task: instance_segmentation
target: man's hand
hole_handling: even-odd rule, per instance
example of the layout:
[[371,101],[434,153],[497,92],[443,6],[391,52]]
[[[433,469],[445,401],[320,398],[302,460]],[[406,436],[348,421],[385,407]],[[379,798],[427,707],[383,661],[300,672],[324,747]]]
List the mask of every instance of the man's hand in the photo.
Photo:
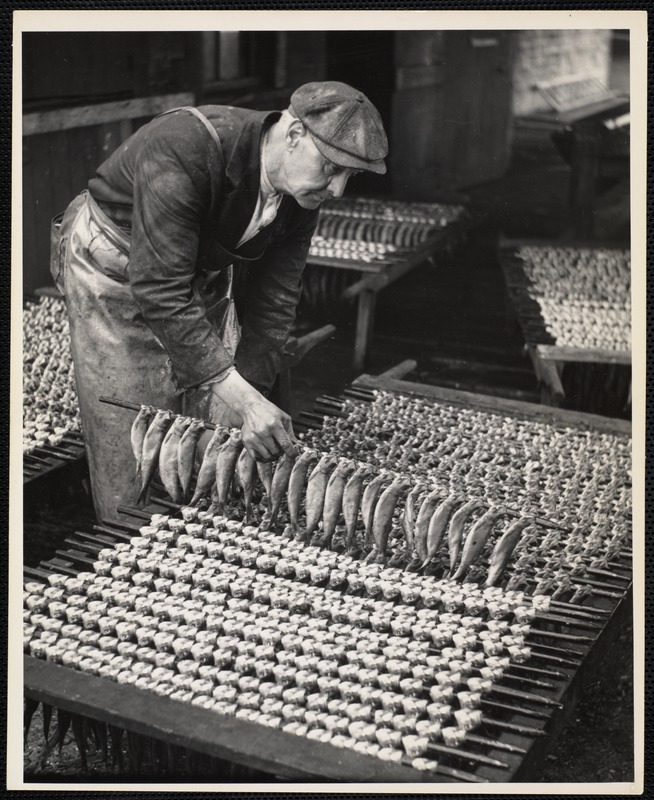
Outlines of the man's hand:
[[233,371],[223,380],[213,385],[212,390],[216,396],[230,407],[234,416],[234,424],[241,427],[242,439],[246,448],[257,461],[270,461],[285,453],[291,457],[296,457],[300,449],[293,431],[291,417],[268,400],[245,380],[237,371]]
[[284,453],[291,457],[297,456],[299,452],[299,447],[293,432],[291,417],[261,395],[258,400],[251,401],[241,412],[243,423],[241,429],[243,443],[248,450],[258,461],[270,461],[279,457]]

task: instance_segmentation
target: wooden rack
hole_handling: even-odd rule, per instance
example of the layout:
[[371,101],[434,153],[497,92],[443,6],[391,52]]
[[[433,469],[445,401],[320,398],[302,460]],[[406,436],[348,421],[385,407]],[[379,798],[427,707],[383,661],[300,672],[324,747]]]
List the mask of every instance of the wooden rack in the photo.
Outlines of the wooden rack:
[[[630,374],[625,385],[624,372],[631,364],[631,353],[623,351],[585,348],[557,345],[553,338],[546,330],[538,305],[526,292],[528,280],[524,274],[523,262],[514,254],[521,246],[538,246],[579,248],[598,247],[598,242],[558,242],[535,240],[518,240],[501,237],[499,244],[498,254],[510,306],[524,336],[526,348],[541,387],[541,401],[549,405],[562,406],[566,401],[566,394],[562,381],[562,373],[565,365],[606,365],[610,372],[610,377],[626,402],[630,394]],[[611,244],[601,244],[605,248],[610,248]]]
[[[500,694],[487,700],[493,715],[503,714],[508,728],[491,730],[498,747],[479,750],[473,760],[444,747],[436,774],[416,771],[406,763],[393,764],[234,718],[225,718],[212,712],[25,655],[25,696],[37,701],[174,745],[227,760],[248,769],[257,769],[279,780],[346,781],[368,783],[441,782],[505,782],[537,779],[549,749],[569,718],[584,687],[606,669],[612,646],[631,614],[631,584],[616,580],[613,593],[588,597],[583,612],[563,626],[553,621],[532,632],[541,656],[535,656],[528,666],[546,668],[550,685],[539,703],[513,702]],[[412,383],[400,378],[413,368],[413,362],[406,362],[379,376],[361,375],[343,395],[371,401],[377,389],[480,410],[628,436],[632,428],[627,422],[549,407]],[[91,531],[74,533],[55,557],[24,573],[27,580],[45,580],[52,571],[71,575],[88,568],[97,550],[128,539],[155,513],[177,515],[180,509],[155,487],[147,509],[119,508],[134,520],[105,520]],[[339,405],[328,397],[319,407],[322,416],[328,416],[325,407]],[[550,636],[562,637],[565,646],[552,648]]]
[[[357,274],[355,282],[343,287],[339,284],[343,300],[347,302],[357,299],[357,310],[353,365],[357,372],[365,367],[374,329],[376,299],[379,292],[425,262],[434,265],[438,255],[446,252],[465,236],[470,224],[469,216],[465,211],[454,221],[443,226],[430,226],[428,234],[421,243],[410,247],[403,247],[370,261],[310,254],[307,259],[306,282],[312,282],[311,267],[352,272]],[[363,237],[375,242],[375,233]],[[411,205],[397,202],[397,207],[407,207]],[[392,230],[388,235],[392,242],[393,236]],[[345,199],[342,203],[347,211]]]

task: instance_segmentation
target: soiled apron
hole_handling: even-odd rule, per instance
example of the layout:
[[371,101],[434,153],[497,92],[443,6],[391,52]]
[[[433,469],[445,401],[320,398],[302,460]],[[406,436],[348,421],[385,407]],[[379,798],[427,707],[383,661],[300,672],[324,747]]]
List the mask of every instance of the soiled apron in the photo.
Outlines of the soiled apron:
[[[65,298],[70,327],[72,354],[95,508],[99,521],[120,518],[117,508],[120,504],[134,505],[140,490],[135,475],[135,464],[130,441],[130,432],[135,412],[99,402],[101,396],[114,397],[140,404],[147,404],[217,422],[225,420],[229,410],[215,399],[209,386],[183,390],[176,383],[166,351],[145,322],[132,295],[128,280],[130,242],[127,234],[105,214],[86,190],[73,200],[64,214],[58,231],[53,227],[51,270],[56,286]],[[193,281],[195,298],[206,308],[207,317],[217,329],[227,350],[234,355],[240,334],[232,294],[232,264],[217,272],[201,271]],[[220,151],[220,144],[212,125],[197,112],[213,134]],[[224,250],[223,256],[236,258]]]

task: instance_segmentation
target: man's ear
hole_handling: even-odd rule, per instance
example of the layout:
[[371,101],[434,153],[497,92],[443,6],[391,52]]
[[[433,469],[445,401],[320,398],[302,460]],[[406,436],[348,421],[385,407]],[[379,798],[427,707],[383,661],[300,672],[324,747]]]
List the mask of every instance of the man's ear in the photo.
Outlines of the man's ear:
[[295,147],[297,143],[306,133],[306,129],[302,121],[294,117],[289,124],[286,133],[286,144],[290,147]]

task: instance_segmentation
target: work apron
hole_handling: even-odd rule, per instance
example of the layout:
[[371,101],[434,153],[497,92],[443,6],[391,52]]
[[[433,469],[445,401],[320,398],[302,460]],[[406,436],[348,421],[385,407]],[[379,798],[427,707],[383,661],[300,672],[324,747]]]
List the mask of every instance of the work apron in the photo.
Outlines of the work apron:
[[[53,224],[51,271],[57,288],[64,295],[69,320],[71,343],[82,427],[86,446],[95,511],[99,520],[122,518],[117,506],[134,504],[141,489],[135,477],[135,462],[131,447],[130,432],[135,412],[101,402],[99,398],[105,396],[166,409],[219,423],[227,419],[230,410],[213,395],[209,386],[184,389],[177,384],[167,352],[145,322],[132,294],[128,279],[130,246],[129,235],[106,215],[87,190],[71,201],[57,229]],[[195,299],[205,307],[207,317],[218,332],[226,349],[234,357],[240,334],[232,293],[232,264],[236,257],[213,242],[213,253],[220,257],[219,271],[199,270],[192,284]],[[198,112],[201,117],[218,138],[212,125]]]

